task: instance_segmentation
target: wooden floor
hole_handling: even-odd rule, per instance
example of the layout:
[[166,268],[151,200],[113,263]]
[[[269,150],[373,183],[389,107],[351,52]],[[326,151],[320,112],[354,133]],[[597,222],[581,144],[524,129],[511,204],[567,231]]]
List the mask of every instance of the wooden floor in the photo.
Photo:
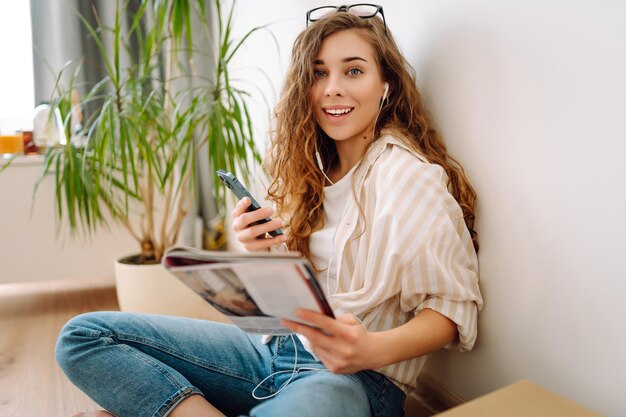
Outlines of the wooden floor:
[[81,411],[98,409],[97,405],[70,383],[57,365],[54,359],[54,347],[58,333],[66,321],[78,314],[89,311],[118,309],[114,287],[109,284],[91,283],[87,289],[84,284],[75,282],[43,282],[39,283],[0,284],[0,417],[67,417]]
[[[69,319],[83,312],[105,310],[118,310],[115,290],[111,283],[91,283],[87,285],[81,282],[63,281],[17,284],[0,284],[0,417],[68,417],[78,412],[99,409],[97,405],[69,382],[54,360],[54,346],[60,330]],[[407,417],[428,417],[435,413],[434,408],[417,398],[408,398],[407,403]]]

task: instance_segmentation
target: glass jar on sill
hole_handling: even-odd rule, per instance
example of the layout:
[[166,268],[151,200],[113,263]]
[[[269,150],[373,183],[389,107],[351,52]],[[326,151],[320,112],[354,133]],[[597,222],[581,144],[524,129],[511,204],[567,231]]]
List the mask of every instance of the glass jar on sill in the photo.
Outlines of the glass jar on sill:
[[23,154],[24,149],[24,145],[22,132],[14,129],[0,128],[0,158],[6,158],[21,154]]
[[66,144],[67,140],[63,126],[63,122],[58,108],[51,109],[50,105],[44,103],[35,108],[33,122],[33,141],[35,145],[40,153],[45,153],[47,148],[62,146]]

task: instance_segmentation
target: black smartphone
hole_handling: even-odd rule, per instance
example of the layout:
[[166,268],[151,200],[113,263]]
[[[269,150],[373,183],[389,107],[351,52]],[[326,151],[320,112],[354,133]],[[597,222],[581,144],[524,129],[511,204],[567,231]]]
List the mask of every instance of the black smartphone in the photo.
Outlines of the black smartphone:
[[[239,200],[245,197],[249,198],[251,202],[247,209],[248,212],[254,211],[261,208],[260,204],[255,199],[236,177],[236,176],[229,172],[222,170],[218,170],[217,174],[220,178]],[[268,232],[270,236],[275,237],[284,234],[279,227],[278,229]],[[252,223],[252,225],[262,224],[271,221],[271,218],[267,217],[256,222]]]

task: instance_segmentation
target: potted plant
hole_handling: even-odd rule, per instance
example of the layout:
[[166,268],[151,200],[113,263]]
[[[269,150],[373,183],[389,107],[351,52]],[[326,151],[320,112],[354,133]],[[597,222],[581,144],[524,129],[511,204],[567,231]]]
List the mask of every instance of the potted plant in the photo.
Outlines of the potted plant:
[[[197,158],[208,158],[210,167],[248,172],[248,164],[261,162],[254,144],[246,99],[250,94],[231,83],[229,63],[247,37],[259,28],[251,29],[240,41],[232,39],[232,17],[235,4],[225,13],[219,0],[214,2],[217,41],[214,45],[212,74],[198,74],[194,67],[194,58],[208,51],[197,50],[194,43],[199,33],[211,37],[210,15],[206,0],[146,0],[122,3],[118,0],[113,24],[108,26],[96,15],[95,24],[81,17],[98,49],[106,74],[79,100],[76,94],[75,76],[71,76],[68,87],[58,86],[52,106],[60,109],[63,115],[68,139],[64,146],[47,150],[41,178],[52,169],[56,189],[56,213],[61,225],[65,220],[71,232],[89,235],[112,222],[122,225],[137,241],[139,253],[116,261],[116,284],[121,309],[195,316],[199,299],[182,301],[177,296],[193,294],[161,268],[159,263],[165,250],[176,243],[184,220],[194,199]],[[215,176],[214,195],[223,214],[225,190]],[[78,123],[82,110],[86,119]],[[157,305],[149,305],[156,297]]]

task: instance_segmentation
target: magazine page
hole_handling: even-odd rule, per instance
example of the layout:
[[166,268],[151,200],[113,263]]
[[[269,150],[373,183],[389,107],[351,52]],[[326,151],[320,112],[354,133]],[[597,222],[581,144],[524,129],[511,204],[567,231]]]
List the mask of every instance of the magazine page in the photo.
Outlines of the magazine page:
[[271,258],[254,261],[248,259],[238,262],[232,259],[228,261],[191,265],[171,266],[164,262],[165,267],[189,287],[239,327],[248,332],[278,335],[291,333],[280,325],[280,319],[285,318],[296,321],[302,321],[293,314],[297,308],[304,308],[325,313],[332,316],[332,312],[310,268],[302,257],[288,260]]

